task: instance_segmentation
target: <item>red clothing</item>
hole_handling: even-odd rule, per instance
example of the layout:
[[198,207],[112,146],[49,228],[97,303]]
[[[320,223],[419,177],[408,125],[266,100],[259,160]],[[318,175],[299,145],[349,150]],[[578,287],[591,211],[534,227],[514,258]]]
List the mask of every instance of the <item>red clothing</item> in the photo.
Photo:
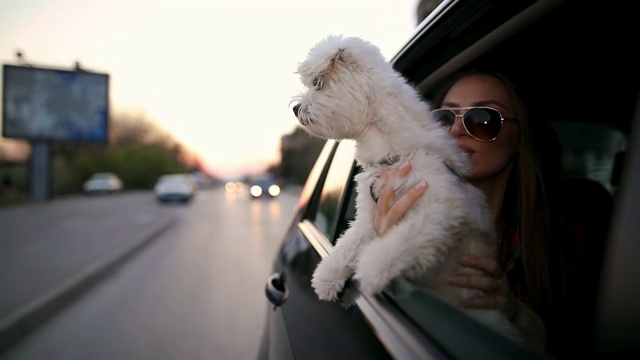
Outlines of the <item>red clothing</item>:
[[[577,355],[586,354],[592,349],[593,321],[602,253],[606,231],[571,220],[566,220],[566,229],[568,234],[565,238],[563,261],[564,270],[566,274],[567,292],[566,297],[556,298],[550,308],[542,314],[538,313],[545,324],[547,332],[547,346],[550,353],[558,357],[573,357]],[[533,309],[540,308],[533,305],[527,293],[522,259],[521,255],[522,247],[521,240],[514,229],[508,238],[509,244],[509,254],[505,269],[509,284],[516,297],[523,303]]]
[[514,228],[509,232],[509,237],[507,240],[509,243],[509,255],[505,266],[505,270],[510,287],[517,298],[523,303],[531,308],[532,304],[526,293],[526,289],[523,266],[521,256],[522,245],[520,238]]

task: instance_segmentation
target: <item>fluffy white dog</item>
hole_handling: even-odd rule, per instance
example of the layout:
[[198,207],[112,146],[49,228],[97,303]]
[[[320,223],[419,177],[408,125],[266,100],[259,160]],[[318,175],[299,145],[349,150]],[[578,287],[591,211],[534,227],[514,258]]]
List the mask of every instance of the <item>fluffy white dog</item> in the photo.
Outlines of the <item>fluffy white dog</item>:
[[[339,301],[345,306],[351,305],[358,294],[348,284],[358,283],[360,292],[368,295],[378,293],[386,289],[407,291],[409,284],[426,288],[452,305],[459,305],[465,299],[478,295],[478,291],[449,286],[447,281],[454,275],[470,273],[476,270],[461,267],[457,262],[461,255],[472,254],[492,257],[491,243],[495,242],[496,235],[483,193],[465,180],[472,170],[468,159],[445,128],[433,119],[430,106],[421,96],[384,58],[377,47],[359,38],[331,36],[321,41],[309,51],[307,59],[299,64],[297,71],[307,91],[293,99],[297,102],[293,109],[300,123],[312,135],[327,139],[353,139],[356,143],[356,159],[362,170],[355,178],[357,183],[356,216],[348,229],[338,240],[332,252],[320,262],[313,275],[312,284],[320,300]],[[374,229],[375,207],[381,184],[378,180],[384,169],[398,166],[403,162],[411,162],[412,170],[407,177],[392,180],[398,197],[420,181],[428,182],[428,189],[399,223],[380,237]],[[476,317],[505,334],[518,337],[515,327],[497,311],[468,310]]]

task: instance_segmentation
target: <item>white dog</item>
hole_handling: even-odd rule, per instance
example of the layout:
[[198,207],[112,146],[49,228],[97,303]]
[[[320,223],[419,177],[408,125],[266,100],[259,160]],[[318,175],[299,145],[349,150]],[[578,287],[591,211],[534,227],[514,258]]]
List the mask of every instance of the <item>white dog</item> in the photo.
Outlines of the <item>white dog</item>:
[[[297,72],[308,91],[294,98],[297,102],[293,110],[302,126],[312,135],[327,139],[353,139],[356,143],[355,157],[362,170],[355,178],[357,184],[356,217],[330,254],[320,262],[313,275],[312,284],[320,300],[339,301],[346,307],[354,302],[354,293],[347,284],[358,283],[360,292],[369,295],[381,292],[390,285],[395,289],[406,290],[409,283],[426,288],[454,306],[468,298],[477,295],[479,291],[450,286],[447,282],[453,275],[470,273],[476,270],[461,267],[457,262],[462,254],[475,254],[490,257],[494,254],[489,244],[495,243],[496,235],[483,193],[465,180],[472,170],[468,159],[445,128],[433,119],[430,106],[421,96],[384,58],[377,47],[361,39],[330,36],[311,49],[306,60],[299,64]],[[381,185],[378,178],[385,169],[398,166],[403,162],[411,162],[412,170],[407,177],[392,180],[398,197],[420,181],[428,182],[428,189],[399,223],[382,236],[378,236],[374,227],[376,201]],[[507,335],[518,338],[515,328],[498,311],[468,310],[481,320]]]

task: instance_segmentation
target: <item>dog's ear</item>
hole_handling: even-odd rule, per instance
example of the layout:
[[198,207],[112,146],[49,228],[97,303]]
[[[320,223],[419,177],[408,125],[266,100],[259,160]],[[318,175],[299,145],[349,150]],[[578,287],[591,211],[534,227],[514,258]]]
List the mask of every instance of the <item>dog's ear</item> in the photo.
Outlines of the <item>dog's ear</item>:
[[312,82],[313,87],[317,89],[318,90],[322,89],[323,84],[325,75],[328,73],[328,70],[318,74],[313,80],[313,84]]
[[351,57],[350,56],[349,52],[344,48],[339,48],[335,55],[334,56],[331,62],[331,67],[336,66],[336,63],[341,62],[343,63],[347,61],[347,59]]
[[344,63],[347,58],[350,57],[348,53],[345,48],[340,48],[336,53],[330,60],[328,66],[313,79],[313,86],[317,89],[322,89],[324,83],[326,79],[337,65],[336,64],[340,62]]

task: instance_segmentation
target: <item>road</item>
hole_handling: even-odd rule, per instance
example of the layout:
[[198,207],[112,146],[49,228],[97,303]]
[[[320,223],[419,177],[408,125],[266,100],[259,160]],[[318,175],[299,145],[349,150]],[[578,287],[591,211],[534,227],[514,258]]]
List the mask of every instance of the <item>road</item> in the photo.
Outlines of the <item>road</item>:
[[4,354],[3,359],[250,359],[257,354],[266,308],[264,288],[276,250],[288,224],[299,192],[285,192],[277,200],[250,200],[246,194],[228,194],[219,188],[201,191],[190,205],[168,205],[162,210],[172,212],[176,218],[175,224],[77,300],[68,306]]

